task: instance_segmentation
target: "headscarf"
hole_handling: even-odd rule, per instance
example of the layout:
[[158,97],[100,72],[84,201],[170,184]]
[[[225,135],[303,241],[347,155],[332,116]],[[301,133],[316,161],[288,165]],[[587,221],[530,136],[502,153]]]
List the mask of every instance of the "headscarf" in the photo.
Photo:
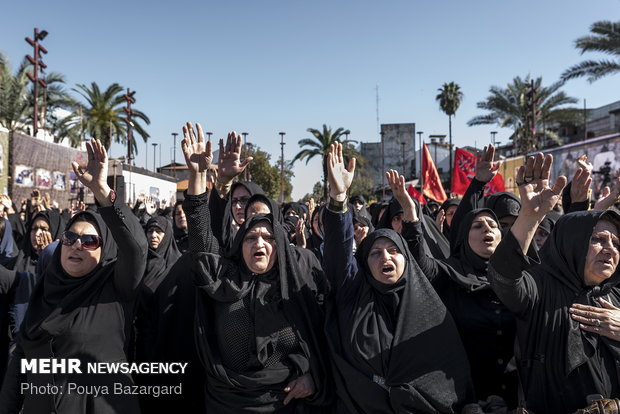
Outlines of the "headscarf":
[[24,223],[20,218],[20,214],[18,211],[17,213],[9,214],[8,219],[11,224],[13,233],[13,237],[15,242],[18,247],[20,246],[24,238],[26,231]]
[[550,234],[552,231],[556,223],[562,215],[561,213],[553,210],[546,214],[544,218],[539,225],[539,229],[540,228],[544,230],[548,233]]
[[65,223],[61,216],[54,210],[45,210],[35,214],[27,227],[27,230],[24,237],[21,251],[16,258],[13,267],[14,270],[35,273],[38,257],[38,253],[32,245],[30,238],[31,230],[34,223],[37,219],[42,218],[48,223],[52,241],[58,240],[59,239],[64,228]]
[[507,216],[518,216],[521,206],[521,201],[515,194],[508,192],[500,192],[487,196],[484,200],[485,207],[492,210],[497,218],[500,219]]
[[456,243],[452,247],[452,254],[446,262],[449,266],[447,268],[451,279],[462,288],[468,291],[474,291],[482,289],[488,289],[490,286],[487,277],[489,259],[485,259],[473,252],[468,241],[470,229],[475,218],[482,214],[488,214],[497,222],[497,218],[492,210],[487,208],[475,209],[467,213],[460,222],[456,239]]
[[155,227],[164,232],[164,237],[156,249],[152,249],[149,244],[145,276],[143,280],[146,287],[153,293],[163,278],[167,274],[167,270],[171,267],[181,255],[173,236],[173,228],[172,223],[168,218],[161,216],[152,217],[147,223],[146,228],[147,233],[151,227]]
[[220,216],[216,222],[213,215],[218,213],[212,209],[210,209],[212,216],[212,221],[213,225],[221,221],[222,236],[221,245],[224,252],[231,248],[235,236],[233,226],[234,218],[232,212],[232,197],[236,188],[240,186],[245,187],[251,196],[255,194],[264,194],[264,192],[260,186],[252,182],[239,181],[233,184],[231,187],[223,214],[223,220]]
[[[584,280],[584,272],[591,234],[597,222],[601,220],[610,220],[617,228],[620,221],[620,214],[612,210],[590,210],[570,213],[562,216],[557,222],[554,229],[540,251],[541,265],[531,271],[543,274],[547,277],[552,277],[571,291],[573,295],[572,303],[567,303],[560,310],[570,325],[562,327],[568,332],[556,332],[560,329],[553,330],[566,339],[565,362],[565,374],[567,375],[582,364],[586,364],[596,370],[602,362],[596,360],[597,343],[600,341],[614,357],[616,361],[620,361],[620,347],[617,342],[612,341],[601,335],[589,333],[579,328],[579,323],[571,319],[567,309],[574,303],[579,303],[599,307],[597,299],[611,293],[613,289],[618,297],[616,287],[620,281],[620,265],[612,276],[599,285],[593,286],[586,286]],[[596,384],[599,389],[609,388],[606,384]]]
[[[461,203],[461,199],[455,198],[448,198],[441,206],[441,210],[442,210],[447,213],[447,210],[452,206],[457,206]],[[451,226],[445,221],[444,220],[443,224],[442,232],[448,241],[450,238]]]
[[177,206],[182,206],[183,200],[177,200],[173,209],[172,226],[173,224],[173,235],[178,248],[181,253],[183,253],[189,250],[188,230],[186,226],[186,228],[181,228],[177,227],[176,222]]
[[[270,396],[266,397],[266,390],[275,384],[285,380],[297,372],[311,371],[317,393],[310,397],[317,405],[328,399],[330,392],[326,347],[322,333],[324,317],[316,298],[318,291],[311,269],[302,268],[307,262],[301,259],[294,248],[288,243],[285,231],[272,215],[259,214],[247,218],[237,233],[227,254],[216,263],[218,257],[208,253],[193,253],[193,263],[198,293],[196,341],[199,353],[207,372],[207,383],[231,404],[240,407],[259,406],[272,411],[279,398],[274,392],[269,392]],[[224,366],[217,355],[217,349],[213,349],[213,335],[209,301],[232,302],[242,299],[249,294],[253,295],[252,300],[253,306],[249,310],[253,316],[256,356],[261,364],[265,363],[277,343],[271,316],[275,312],[282,312],[297,334],[304,355],[290,356],[292,367],[281,364],[251,372],[237,373]],[[247,268],[243,259],[242,246],[246,233],[260,222],[268,222],[273,228],[277,261],[269,272],[260,275],[252,274]],[[275,279],[268,291],[254,288],[262,278]],[[215,278],[219,280],[215,284],[205,282]],[[239,387],[243,388],[245,392],[239,392]]]
[[55,250],[52,260],[46,268],[42,276],[42,281],[37,284],[31,298],[21,329],[21,333],[26,340],[37,340],[48,335],[56,336],[62,333],[73,320],[74,314],[85,301],[90,297],[97,294],[99,289],[114,273],[114,266],[117,256],[117,248],[110,231],[99,214],[88,211],[84,211],[75,215],[67,224],[66,229],[70,229],[73,224],[80,218],[86,216],[87,220],[96,224],[97,231],[102,239],[101,254],[99,263],[90,273],[81,277],[73,277],[66,274],[62,268],[60,260],[62,244]]
[[245,214],[248,218],[248,210],[251,205],[257,202],[260,202],[266,205],[273,216],[278,223],[282,224],[283,220],[282,213],[280,209],[278,204],[272,199],[261,193],[257,193],[252,195],[248,201],[245,208]]
[[12,227],[9,221],[3,218],[0,218],[4,224],[4,231],[2,237],[0,241],[0,265],[5,266],[12,260],[16,252],[16,248],[14,243]]
[[363,207],[359,210],[361,211],[356,211],[357,215],[357,216],[361,216],[365,217],[370,221],[372,221],[372,217],[370,212],[367,210],[365,198],[361,195],[355,195],[351,197],[350,196],[349,203],[354,204],[356,200],[357,201],[361,203]]
[[304,215],[305,211],[301,204],[297,202],[288,202],[290,203],[285,203],[282,207],[282,214],[285,218],[286,217],[289,210],[293,210],[297,215],[298,217],[303,218],[303,213]]
[[[361,391],[353,398],[345,398],[345,404],[351,412],[357,407],[365,408],[372,407],[373,412],[395,413],[416,412],[453,412],[455,404],[465,401],[472,394],[468,361],[453,319],[422,272],[411,254],[403,237],[390,229],[379,229],[368,235],[356,251],[356,258],[358,269],[356,277],[362,279],[351,310],[339,308],[339,312],[353,312],[351,319],[342,322],[337,330],[336,323],[342,316],[328,315],[328,336],[339,378]],[[381,238],[387,238],[395,244],[405,259],[405,269],[400,279],[395,284],[385,284],[374,279],[368,266],[368,257],[375,241]],[[390,390],[386,393],[377,382],[384,381],[384,386]]]

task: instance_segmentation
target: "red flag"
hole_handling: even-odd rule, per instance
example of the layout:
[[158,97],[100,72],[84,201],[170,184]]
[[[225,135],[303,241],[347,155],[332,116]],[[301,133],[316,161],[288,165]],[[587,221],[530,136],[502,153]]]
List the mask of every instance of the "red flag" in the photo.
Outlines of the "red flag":
[[[460,148],[456,148],[451,192],[457,194],[464,195],[471,181],[475,176],[475,171],[476,159],[475,155]],[[504,180],[502,175],[498,173],[485,187],[485,195],[505,191]]]
[[441,203],[447,200],[447,196],[444,190],[437,170],[426,144],[423,144],[422,170],[423,180],[423,195]]
[[408,194],[414,199],[416,199],[421,203],[419,204],[424,204],[427,202],[426,201],[422,195],[416,190],[414,186],[410,184],[408,188],[407,189]]

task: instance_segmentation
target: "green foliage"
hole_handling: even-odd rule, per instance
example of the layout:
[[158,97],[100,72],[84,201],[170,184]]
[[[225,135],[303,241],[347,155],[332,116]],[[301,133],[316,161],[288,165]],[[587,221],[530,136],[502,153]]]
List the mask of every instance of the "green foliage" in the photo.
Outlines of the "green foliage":
[[441,109],[444,113],[450,117],[454,115],[458,109],[463,98],[463,94],[461,90],[459,85],[453,82],[448,83],[444,83],[442,88],[438,89],[439,93],[436,97],[436,99],[439,103]]
[[620,72],[620,22],[600,21],[593,24],[590,29],[591,35],[585,36],[580,38],[575,41],[575,47],[580,50],[582,54],[586,52],[600,52],[611,56],[614,60],[587,60],[573,66],[565,71],[561,77],[563,81],[570,79],[581,77],[587,77],[587,80],[591,83],[605,76],[612,75]]
[[514,129],[511,138],[519,152],[524,154],[538,149],[539,138],[544,135],[557,140],[557,136],[553,131],[540,129],[539,127],[561,122],[578,122],[582,115],[578,108],[564,106],[578,102],[577,98],[569,97],[560,89],[564,83],[558,82],[546,87],[542,86],[542,77],[534,78],[534,85],[535,93],[533,98],[536,103],[536,112],[534,125],[536,129],[536,135],[532,131],[532,111],[528,103],[528,95],[531,91],[531,79],[529,75],[524,79],[517,77],[504,89],[493,85],[490,89],[490,95],[483,101],[477,103],[478,108],[489,112],[486,114],[477,116],[468,121],[468,126],[479,125],[495,125]]
[[[260,186],[268,197],[278,201],[280,193],[280,164],[277,160],[272,166],[271,161],[271,155],[247,142],[247,156],[252,156],[253,160],[249,167],[249,172],[252,181]],[[285,177],[285,200],[290,202],[293,187],[290,181],[294,175],[292,171],[292,165],[289,163],[285,163],[285,169],[284,173]]]
[[9,130],[10,135],[17,131],[27,132],[29,101],[29,86],[30,82],[27,76],[31,68],[27,60],[23,61],[14,76],[8,60],[4,55],[0,54],[0,125]]
[[312,197],[318,204],[321,199],[322,199],[324,191],[322,182],[320,181],[319,181],[314,184],[312,193],[308,193],[298,201],[304,203],[305,203],[311,199]]

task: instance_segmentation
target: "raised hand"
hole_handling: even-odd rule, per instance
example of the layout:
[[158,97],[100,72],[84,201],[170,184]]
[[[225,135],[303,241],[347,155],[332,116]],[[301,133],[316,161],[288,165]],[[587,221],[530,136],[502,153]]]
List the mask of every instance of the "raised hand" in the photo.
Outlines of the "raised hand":
[[330,197],[341,202],[346,199],[346,194],[353,180],[356,160],[353,157],[349,162],[348,167],[345,167],[342,151],[342,144],[338,142],[334,142],[330,147],[328,154],[327,167],[329,187],[330,187]]
[[242,173],[252,160],[254,157],[247,157],[241,163],[240,158],[242,139],[240,135],[233,131],[228,134],[227,140],[224,146],[224,140],[220,139],[219,144],[218,175],[217,179],[223,184],[228,184],[237,176]]
[[400,175],[397,171],[392,169],[386,172],[386,176],[394,197],[395,197],[403,209],[403,219],[407,221],[417,221],[418,219],[415,209],[414,203],[411,197],[405,188],[405,177]]
[[576,172],[571,183],[571,187],[570,192],[571,202],[581,202],[585,201],[589,199],[589,192],[592,181],[590,170],[585,167],[579,167]]
[[520,167],[517,172],[516,179],[519,189],[522,207],[519,215],[540,221],[550,211],[551,211],[561,196],[562,191],[567,182],[566,177],[562,176],[558,177],[551,188],[549,185],[550,172],[553,160],[553,156],[549,154],[545,156],[540,152],[535,156],[528,157],[526,164]]
[[616,203],[617,203],[620,196],[620,177],[616,177],[613,182],[612,188],[605,186],[602,191],[601,195],[594,205],[594,210],[605,210],[611,207]]
[[495,147],[491,144],[484,147],[482,152],[478,152],[477,156],[477,160],[475,168],[475,177],[478,181],[485,182],[489,182],[494,178],[498,171],[501,165],[501,161],[494,161],[495,155]]
[[435,220],[438,227],[440,231],[443,231],[443,228],[445,220],[445,210],[444,210],[440,208],[438,212]]
[[303,219],[301,218],[300,217],[296,225],[295,232],[295,238],[296,246],[303,248],[306,248],[307,242],[306,243],[305,232],[305,223]]
[[203,131],[201,126],[198,122],[196,125],[196,134],[191,122],[187,122],[185,126],[183,126],[183,134],[184,138],[181,142],[182,149],[189,171],[195,173],[200,174],[205,173],[211,164],[213,158],[211,145],[211,141],[205,142]]
[[72,167],[74,172],[79,180],[83,185],[91,190],[97,200],[102,206],[106,206],[110,204],[107,200],[110,190],[110,188],[107,183],[108,167],[108,159],[106,149],[96,138],[86,144],[88,155],[88,162],[85,170],[82,169],[77,162],[72,162]]

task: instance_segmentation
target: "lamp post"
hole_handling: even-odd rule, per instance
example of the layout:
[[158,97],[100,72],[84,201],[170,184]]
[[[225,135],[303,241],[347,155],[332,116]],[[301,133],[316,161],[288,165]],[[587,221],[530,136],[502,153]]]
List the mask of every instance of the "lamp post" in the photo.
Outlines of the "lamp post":
[[423,156],[422,154],[423,150],[422,141],[422,137],[423,131],[418,131],[417,133],[419,137],[420,158],[420,191],[423,192],[423,183],[422,164]]
[[281,185],[280,200],[280,204],[284,204],[284,147],[285,143],[284,142],[284,138],[285,132],[278,132],[281,137],[281,144],[280,142],[281,148]]
[[170,134],[172,134],[174,142],[173,149],[173,177],[177,178],[176,177],[176,139],[178,135],[178,133],[174,132]]
[[491,132],[492,142],[493,146],[496,146],[496,137],[497,131],[491,131],[490,134]]
[[[247,158],[247,137],[248,133],[246,132],[242,132],[243,140],[243,151],[244,159]],[[248,181],[249,168],[249,164],[245,169],[244,174],[244,180],[247,181]]]
[[156,143],[152,143],[153,147],[153,166],[153,172],[156,172],[156,148],[158,144]]
[[403,141],[399,144],[401,144],[402,162],[403,173],[401,174],[405,177],[405,181],[407,179],[406,175],[405,164],[406,163],[405,158],[405,148],[406,142]]
[[208,138],[209,142],[211,139],[212,134],[213,136],[213,132],[206,132],[207,136],[208,134]]
[[385,199],[385,159],[384,154],[385,156],[384,147],[384,138],[385,132],[381,131],[381,167],[382,189],[382,201],[386,200]]
[[133,145],[133,131],[132,129],[134,125],[132,119],[133,112],[130,105],[136,102],[134,96],[137,91],[131,91],[131,89],[127,87],[127,92],[124,96],[126,102],[126,106],[122,108],[126,113],[127,117],[123,120],[127,123],[127,153],[128,165],[132,163],[133,157],[132,153]]

